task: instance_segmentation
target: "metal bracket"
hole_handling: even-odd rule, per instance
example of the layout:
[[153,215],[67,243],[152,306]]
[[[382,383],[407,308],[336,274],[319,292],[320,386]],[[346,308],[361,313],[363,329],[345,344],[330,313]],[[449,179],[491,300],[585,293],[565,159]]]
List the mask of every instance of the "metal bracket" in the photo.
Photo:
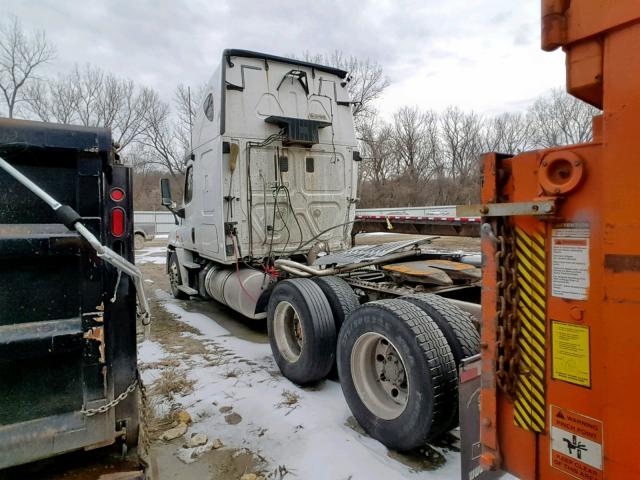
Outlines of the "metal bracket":
[[556,209],[556,200],[540,200],[542,201],[506,203],[482,204],[458,206],[456,209],[456,215],[460,217],[482,216],[489,217],[524,216],[543,216],[555,213]]

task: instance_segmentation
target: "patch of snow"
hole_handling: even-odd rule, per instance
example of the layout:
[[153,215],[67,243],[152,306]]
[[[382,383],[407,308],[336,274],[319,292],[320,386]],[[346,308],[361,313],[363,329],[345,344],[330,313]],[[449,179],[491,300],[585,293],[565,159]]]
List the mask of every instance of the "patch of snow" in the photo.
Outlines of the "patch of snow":
[[140,258],[136,258],[136,264],[146,264],[150,263],[154,264],[163,265],[166,263],[166,257],[144,257]]
[[138,344],[138,357],[139,361],[146,363],[151,363],[159,361],[166,357],[167,353],[163,347],[158,343],[148,339],[146,339],[142,342]]
[[[431,471],[418,471],[388,456],[388,450],[377,441],[350,428],[347,423],[351,416],[338,382],[326,380],[310,391],[301,388],[282,377],[273,359],[269,345],[255,343],[232,336],[212,319],[204,315],[186,311],[180,303],[161,290],[156,290],[156,295],[164,307],[181,321],[200,331],[199,339],[211,354],[190,356],[188,365],[189,377],[197,380],[194,391],[178,400],[197,422],[197,430],[206,434],[210,438],[219,437],[227,447],[249,449],[265,457],[272,469],[282,464],[296,476],[306,480],[331,478],[338,479],[367,480],[376,478],[445,480],[460,478],[459,454],[449,450],[435,449],[444,457],[444,465]],[[225,361],[212,364],[204,358],[218,355]],[[287,400],[297,396],[297,401]]]
[[166,261],[166,247],[147,247],[136,252],[135,255],[137,264],[145,264],[149,263],[165,265]]

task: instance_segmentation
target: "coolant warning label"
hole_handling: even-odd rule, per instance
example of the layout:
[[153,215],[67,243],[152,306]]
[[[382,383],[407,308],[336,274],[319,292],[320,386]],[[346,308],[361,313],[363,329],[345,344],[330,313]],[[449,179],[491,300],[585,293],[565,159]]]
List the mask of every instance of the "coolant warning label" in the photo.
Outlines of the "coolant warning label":
[[564,409],[551,404],[551,449],[550,456],[551,466],[575,478],[582,480],[599,480],[603,478],[603,425],[601,421]]
[[552,256],[551,266],[552,274],[551,289],[554,297],[578,300],[586,300],[588,295],[589,281],[589,228],[581,224],[564,224],[558,228],[553,228],[552,233],[552,246],[551,250]]
[[581,386],[590,387],[591,382],[590,373],[590,359],[589,328],[585,326],[566,323],[556,321],[552,321],[552,377],[557,380],[560,380],[576,384]]

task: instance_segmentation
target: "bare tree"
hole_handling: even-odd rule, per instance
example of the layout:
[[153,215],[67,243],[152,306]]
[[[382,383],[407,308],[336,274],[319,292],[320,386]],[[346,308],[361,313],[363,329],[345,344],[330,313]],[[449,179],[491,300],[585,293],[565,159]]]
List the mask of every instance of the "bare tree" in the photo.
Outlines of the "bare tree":
[[78,92],[75,85],[68,76],[55,79],[50,78],[45,81],[36,82],[26,87],[25,97],[32,115],[41,120],[47,122],[55,122],[65,124],[73,124],[77,117],[79,97]]
[[485,121],[483,136],[484,136],[485,143],[483,150],[488,152],[492,151],[510,154],[516,154],[528,149],[533,146],[533,141],[531,138],[531,126],[526,116],[520,113],[505,113]]
[[393,156],[393,127],[387,123],[372,115],[361,123],[359,140],[360,144],[360,148],[363,159],[359,169],[360,179],[363,181],[369,181],[378,186],[382,186],[390,176]]
[[482,118],[473,112],[464,112],[457,107],[449,107],[442,114],[440,118],[441,131],[444,154],[449,170],[451,178],[458,180],[466,180],[472,172],[483,149],[482,128]]
[[598,109],[568,94],[560,88],[551,90],[549,94],[537,99],[528,111],[535,146],[540,148],[586,142],[591,140],[592,134],[592,117],[600,113]]
[[180,83],[174,92],[173,104],[175,112],[174,117],[172,120],[174,125],[174,133],[178,141],[185,152],[191,149],[191,134],[196,115],[202,105],[206,88],[206,84],[202,84],[194,89]]
[[55,57],[55,49],[47,41],[45,33],[41,31],[35,31],[30,35],[25,33],[17,17],[12,17],[0,27],[0,88],[8,109],[8,117],[12,119],[19,104],[24,100],[23,95],[24,88],[37,80],[36,73],[40,67]]
[[[188,135],[188,127],[180,123],[180,115],[173,115],[169,104],[161,100],[158,95],[154,93],[153,100],[145,114],[145,128],[138,141],[143,147],[144,162],[166,169],[175,180],[185,173],[185,157],[190,151],[190,143]],[[181,87],[176,93],[176,100],[179,104],[184,97],[180,95]]]
[[70,74],[32,85],[27,89],[29,106],[33,114],[40,120],[111,128],[114,142],[124,148],[136,139],[145,128],[146,113],[154,99],[154,93],[148,89],[136,87],[131,80],[119,78],[98,68],[88,65],[83,68],[76,66]]
[[336,50],[329,55],[323,54],[312,54],[306,51],[302,56],[305,61],[333,66],[349,72],[350,78],[347,88],[350,98],[354,103],[352,109],[357,128],[359,124],[358,120],[364,116],[376,114],[374,103],[379,98],[390,83],[388,79],[384,74],[382,66],[369,58],[361,59],[353,55],[347,56],[341,50]]
[[395,112],[393,118],[393,141],[395,157],[398,172],[406,175],[417,180],[431,178],[438,170],[437,160],[438,152],[438,134],[437,115],[432,111],[422,112],[416,107],[410,107],[404,106]]

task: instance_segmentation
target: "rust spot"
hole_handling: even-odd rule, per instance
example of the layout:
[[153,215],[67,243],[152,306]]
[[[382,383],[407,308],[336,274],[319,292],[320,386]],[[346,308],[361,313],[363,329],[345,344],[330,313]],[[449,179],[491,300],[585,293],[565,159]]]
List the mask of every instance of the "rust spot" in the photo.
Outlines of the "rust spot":
[[609,254],[605,256],[605,268],[614,272],[614,273],[629,272],[640,272],[640,255],[625,255]]
[[98,345],[100,356],[100,363],[105,364],[105,357],[104,334],[104,326],[95,326],[97,327],[92,327],[88,330],[84,332],[83,338],[89,340],[96,341],[100,344]]

